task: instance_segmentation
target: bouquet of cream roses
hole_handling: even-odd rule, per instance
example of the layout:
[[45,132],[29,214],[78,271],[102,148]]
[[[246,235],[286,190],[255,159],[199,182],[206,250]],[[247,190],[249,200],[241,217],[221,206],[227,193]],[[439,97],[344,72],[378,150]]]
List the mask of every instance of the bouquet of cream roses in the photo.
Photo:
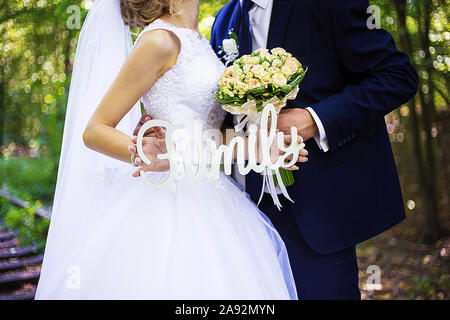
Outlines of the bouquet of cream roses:
[[[271,50],[261,48],[255,51],[250,55],[244,55],[233,63],[230,67],[226,68],[219,82],[219,91],[217,95],[218,102],[222,104],[223,109],[234,115],[239,115],[239,123],[236,127],[236,131],[240,131],[248,124],[254,123],[258,124],[259,118],[262,111],[267,104],[273,104],[278,114],[287,103],[287,100],[291,100],[295,99],[299,90],[299,84],[304,78],[308,68],[303,66],[296,58],[282,48],[275,48]],[[280,174],[285,186],[291,186],[294,182],[292,172],[280,168]]]

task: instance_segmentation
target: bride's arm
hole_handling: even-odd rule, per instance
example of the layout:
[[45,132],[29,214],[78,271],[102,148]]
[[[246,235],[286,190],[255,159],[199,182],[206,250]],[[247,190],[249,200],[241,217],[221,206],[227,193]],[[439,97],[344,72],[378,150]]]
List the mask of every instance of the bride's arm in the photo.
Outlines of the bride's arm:
[[178,38],[171,32],[164,30],[153,30],[145,33],[140,39],[128,57],[117,77],[92,116],[83,134],[83,139],[86,146],[96,151],[125,162],[130,162],[130,153],[128,149],[131,137],[115,129],[120,121],[131,109],[147,90],[151,88],[157,79],[175,64],[180,50],[180,44]]

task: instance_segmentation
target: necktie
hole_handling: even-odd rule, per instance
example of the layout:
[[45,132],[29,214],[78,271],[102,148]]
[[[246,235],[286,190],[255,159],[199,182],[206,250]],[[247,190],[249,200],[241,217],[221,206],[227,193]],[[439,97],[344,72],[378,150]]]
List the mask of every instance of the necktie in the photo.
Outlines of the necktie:
[[254,4],[252,0],[243,0],[241,3],[241,11],[239,25],[239,52],[240,56],[247,54],[252,54],[252,40],[251,36],[249,16],[249,12],[253,5]]

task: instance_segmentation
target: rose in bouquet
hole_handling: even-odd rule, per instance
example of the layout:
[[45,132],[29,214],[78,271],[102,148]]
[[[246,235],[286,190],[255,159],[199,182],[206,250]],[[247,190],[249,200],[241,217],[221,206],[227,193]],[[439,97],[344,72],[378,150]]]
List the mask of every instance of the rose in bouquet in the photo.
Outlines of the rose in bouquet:
[[[275,48],[271,50],[261,48],[255,51],[250,55],[245,55],[238,59],[230,66],[226,68],[219,81],[219,91],[217,95],[217,99],[224,109],[230,113],[239,116],[239,122],[236,127],[236,131],[241,131],[247,124],[258,124],[261,113],[264,108],[267,104],[273,104],[278,114],[286,105],[288,100],[292,100],[296,98],[299,90],[299,84],[304,78],[308,68],[304,66],[291,54],[282,48]],[[284,186],[291,186],[294,182],[293,173],[284,169],[280,169],[280,175],[283,182]],[[278,181],[274,182],[279,185]]]

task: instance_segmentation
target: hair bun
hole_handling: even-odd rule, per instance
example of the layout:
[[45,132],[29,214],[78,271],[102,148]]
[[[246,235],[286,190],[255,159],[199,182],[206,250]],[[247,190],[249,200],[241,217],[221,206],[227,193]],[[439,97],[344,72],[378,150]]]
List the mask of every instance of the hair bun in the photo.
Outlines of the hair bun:
[[126,25],[137,26],[143,28],[147,25],[166,13],[171,13],[172,0],[120,0],[122,17]]

